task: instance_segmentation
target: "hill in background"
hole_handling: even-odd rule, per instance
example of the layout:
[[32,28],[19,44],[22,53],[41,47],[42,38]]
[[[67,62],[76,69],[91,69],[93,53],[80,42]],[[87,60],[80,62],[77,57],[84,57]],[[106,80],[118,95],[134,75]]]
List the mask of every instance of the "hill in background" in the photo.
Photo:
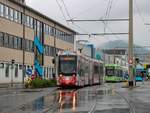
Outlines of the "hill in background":
[[[128,43],[124,41],[120,40],[114,40],[116,41],[111,41],[107,42],[97,48],[110,49],[118,48],[123,49],[123,48],[128,50]],[[145,54],[150,53],[150,50],[144,47],[142,47],[138,45],[134,45],[134,54]]]

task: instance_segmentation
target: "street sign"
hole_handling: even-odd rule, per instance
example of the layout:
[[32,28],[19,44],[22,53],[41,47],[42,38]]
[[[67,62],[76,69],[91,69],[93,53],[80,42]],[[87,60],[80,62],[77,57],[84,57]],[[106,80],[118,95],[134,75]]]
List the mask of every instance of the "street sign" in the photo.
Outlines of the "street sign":
[[96,54],[96,59],[98,60],[102,59],[101,58],[100,54]]
[[32,73],[32,69],[28,68],[26,71],[27,76],[28,75],[31,75]]
[[129,59],[128,62],[129,64],[133,64],[133,60],[131,59]]

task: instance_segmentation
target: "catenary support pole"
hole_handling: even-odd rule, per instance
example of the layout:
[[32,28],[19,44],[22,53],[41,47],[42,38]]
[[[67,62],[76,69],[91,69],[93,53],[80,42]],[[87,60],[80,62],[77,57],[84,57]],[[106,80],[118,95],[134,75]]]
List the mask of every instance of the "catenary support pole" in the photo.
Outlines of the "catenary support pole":
[[128,42],[129,40],[128,45],[128,55],[129,69],[129,86],[132,87],[134,86],[134,82],[133,69],[133,0],[129,0],[129,37]]

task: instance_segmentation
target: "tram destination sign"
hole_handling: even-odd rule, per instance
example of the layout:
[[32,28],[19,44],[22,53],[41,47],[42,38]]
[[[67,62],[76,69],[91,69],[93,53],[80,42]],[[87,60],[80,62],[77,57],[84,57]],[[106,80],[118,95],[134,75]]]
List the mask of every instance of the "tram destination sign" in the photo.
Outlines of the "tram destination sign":
[[60,60],[65,61],[77,60],[76,59],[76,57],[74,56],[60,56]]

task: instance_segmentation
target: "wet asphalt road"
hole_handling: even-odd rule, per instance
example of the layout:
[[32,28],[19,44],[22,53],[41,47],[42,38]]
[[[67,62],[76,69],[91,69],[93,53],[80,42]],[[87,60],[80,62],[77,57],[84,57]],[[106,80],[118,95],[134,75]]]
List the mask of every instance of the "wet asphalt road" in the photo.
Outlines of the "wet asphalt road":
[[[8,94],[5,98],[5,95],[0,95],[0,102],[1,100],[0,109],[0,113],[150,113],[150,107],[149,109],[150,103],[150,84],[148,85],[144,85],[133,89],[123,88],[122,89],[123,84],[119,84],[107,84],[99,86],[95,86],[83,88],[77,90],[73,89],[65,89],[51,90],[47,90],[42,93],[41,91],[37,92],[33,92],[30,98],[33,98],[29,100],[28,93],[20,92],[18,90],[17,95],[14,94],[10,96]],[[17,98],[16,103],[15,102],[15,98],[16,100]]]
[[129,107],[126,101],[116,94],[113,89],[112,86],[92,86],[94,87],[89,87],[83,88],[76,90],[72,89],[66,90],[68,89],[62,90],[63,89],[56,90],[56,91],[45,96],[40,97],[32,101],[18,107],[12,111],[10,112],[13,113],[89,113],[93,111],[95,111],[92,113],[128,113],[129,109]]

